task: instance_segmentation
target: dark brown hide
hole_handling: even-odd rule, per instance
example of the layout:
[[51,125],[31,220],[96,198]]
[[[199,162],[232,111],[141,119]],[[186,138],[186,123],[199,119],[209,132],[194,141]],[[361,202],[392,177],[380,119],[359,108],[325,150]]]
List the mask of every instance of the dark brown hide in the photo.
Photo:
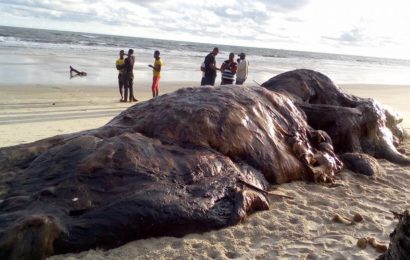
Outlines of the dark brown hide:
[[410,165],[410,160],[398,152],[396,148],[405,137],[405,133],[399,124],[402,120],[398,115],[390,111],[372,99],[362,98],[343,93],[327,76],[315,71],[303,69],[289,71],[272,78],[261,85],[272,91],[286,93],[293,100],[294,104],[300,108],[306,113],[308,123],[312,128],[323,130],[328,133],[332,140],[335,152],[340,154],[348,152],[357,153],[366,153],[377,158],[384,158],[392,162],[405,165]]
[[378,260],[405,260],[410,259],[410,216],[407,210],[402,214],[398,215],[399,219],[399,222],[396,227],[394,231],[390,235],[390,244],[388,250],[383,255],[379,256]]
[[266,193],[269,183],[280,183],[296,180],[317,180],[326,181],[342,168],[342,164],[333,153],[329,137],[323,132],[314,130],[307,125],[304,115],[285,94],[275,93],[259,87],[226,86],[218,88],[207,87],[183,89],[133,106],[119,115],[106,125],[98,129],[49,138],[33,143],[0,149],[0,257],[15,259],[25,258],[42,259],[48,255],[79,251],[97,247],[112,248],[136,239],[164,235],[177,236],[225,227],[239,222],[251,212],[268,208]]

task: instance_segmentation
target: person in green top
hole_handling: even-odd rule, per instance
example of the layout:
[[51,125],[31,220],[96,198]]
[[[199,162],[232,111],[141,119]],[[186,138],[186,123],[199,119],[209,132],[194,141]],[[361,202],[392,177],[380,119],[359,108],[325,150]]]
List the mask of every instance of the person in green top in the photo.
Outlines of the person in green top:
[[124,83],[125,69],[124,54],[124,50],[120,50],[119,56],[121,57],[116,61],[116,67],[119,73],[118,76],[118,80],[119,90],[121,97],[120,102],[126,102],[123,95]]

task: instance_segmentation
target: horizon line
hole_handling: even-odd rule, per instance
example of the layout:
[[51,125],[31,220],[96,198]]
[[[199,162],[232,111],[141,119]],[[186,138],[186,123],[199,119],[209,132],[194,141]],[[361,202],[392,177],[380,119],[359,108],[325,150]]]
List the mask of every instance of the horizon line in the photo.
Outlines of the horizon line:
[[0,27],[18,28],[23,29],[41,30],[50,31],[65,32],[84,33],[105,36],[127,37],[154,40],[168,41],[175,42],[192,43],[217,46],[215,45],[223,46],[242,47],[256,49],[276,50],[281,51],[287,51],[303,53],[323,54],[332,55],[339,55],[353,57],[372,58],[392,60],[403,61],[410,61],[410,59],[402,58],[390,57],[386,57],[367,55],[360,55],[343,53],[331,52],[322,52],[306,50],[285,49],[279,48],[259,47],[248,45],[232,45],[224,43],[216,43],[193,41],[186,41],[169,39],[165,39],[153,37],[140,36],[126,35],[122,35],[106,33],[100,33],[84,31],[67,30],[42,28],[33,27],[13,26],[0,24]]

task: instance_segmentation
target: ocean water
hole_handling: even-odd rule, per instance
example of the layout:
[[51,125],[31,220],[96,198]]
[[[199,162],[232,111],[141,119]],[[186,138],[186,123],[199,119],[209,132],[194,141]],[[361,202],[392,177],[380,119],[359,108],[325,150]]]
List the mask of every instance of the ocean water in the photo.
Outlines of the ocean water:
[[[136,86],[149,84],[152,77],[152,71],[147,65],[153,63],[153,50],[160,50],[164,64],[161,81],[181,81],[200,82],[201,74],[199,68],[204,58],[212,49],[214,45],[208,44],[129,37],[72,32],[6,27],[0,26],[0,85],[67,85],[116,86],[117,78],[115,64],[120,48],[126,51],[130,48],[135,49],[136,63],[134,70]],[[359,83],[368,84],[410,84],[410,61],[404,60],[306,52],[272,49],[243,47],[237,46],[218,45],[220,52],[216,59],[219,66],[227,57],[230,52],[238,53],[245,52],[250,63],[248,83],[256,82],[261,83],[278,74],[290,70],[302,68],[317,70],[327,75],[337,84]],[[70,64],[77,69],[88,73],[87,77],[69,79],[69,68]]]

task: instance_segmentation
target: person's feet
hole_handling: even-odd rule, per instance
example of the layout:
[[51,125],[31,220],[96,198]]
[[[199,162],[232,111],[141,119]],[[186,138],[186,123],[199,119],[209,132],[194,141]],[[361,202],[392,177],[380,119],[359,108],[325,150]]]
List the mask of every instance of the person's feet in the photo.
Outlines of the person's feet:
[[138,102],[138,100],[134,98],[133,98],[129,101],[132,102]]
[[120,102],[126,102],[126,100],[122,99],[120,99]]

